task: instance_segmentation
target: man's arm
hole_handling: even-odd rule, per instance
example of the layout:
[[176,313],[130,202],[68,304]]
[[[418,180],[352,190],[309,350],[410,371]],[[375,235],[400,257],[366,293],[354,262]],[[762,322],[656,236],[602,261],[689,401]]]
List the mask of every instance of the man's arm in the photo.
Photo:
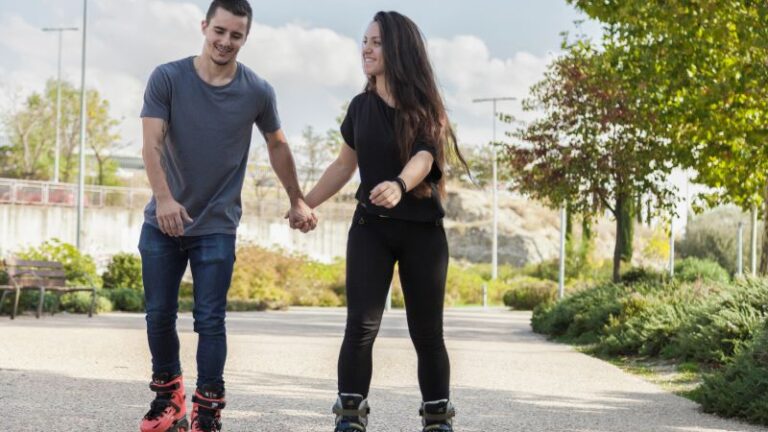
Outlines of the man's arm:
[[291,151],[286,138],[282,130],[279,129],[274,132],[264,134],[266,141],[271,165],[288,195],[291,204],[291,208],[288,213],[289,222],[292,228],[300,228],[304,233],[315,228],[318,219],[304,201],[304,197],[300,188],[295,163]]
[[156,217],[161,231],[167,235],[176,237],[184,234],[184,222],[193,222],[185,208],[176,201],[172,195],[166,179],[166,175],[161,163],[162,152],[168,127],[168,123],[164,119],[146,117],[142,118],[143,138],[142,154],[147,174],[156,202]]

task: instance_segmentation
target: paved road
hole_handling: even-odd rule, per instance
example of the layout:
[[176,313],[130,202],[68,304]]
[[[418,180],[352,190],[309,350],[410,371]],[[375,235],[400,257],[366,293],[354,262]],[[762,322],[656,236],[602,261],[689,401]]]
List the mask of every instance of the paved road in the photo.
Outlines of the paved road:
[[[765,431],[765,429],[700,413],[696,405],[598,360],[576,352],[567,346],[550,343],[529,331],[530,314],[505,311],[451,310],[446,314],[446,338],[452,362],[453,396],[458,411],[456,430],[466,432],[493,431],[560,432]],[[0,431],[19,431],[134,431],[152,396],[146,387],[149,368],[142,314],[107,314],[92,318],[62,314],[37,320],[27,316],[12,321],[0,317]],[[337,309],[295,309],[285,312],[231,313],[228,320],[230,350],[226,372],[228,403],[224,418],[226,431],[332,431],[330,408],[335,398],[335,367],[345,311]],[[369,397],[372,409],[370,432],[419,431],[417,409],[420,398],[416,384],[416,360],[402,312],[388,312],[375,347],[373,386]],[[194,358],[196,336],[191,330],[191,318],[187,313],[180,318],[182,352],[186,377],[195,377]]]

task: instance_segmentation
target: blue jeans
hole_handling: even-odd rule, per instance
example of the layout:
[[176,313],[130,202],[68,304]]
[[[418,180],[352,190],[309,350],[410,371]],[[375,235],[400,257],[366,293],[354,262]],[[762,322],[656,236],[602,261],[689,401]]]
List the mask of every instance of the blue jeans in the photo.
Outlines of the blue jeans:
[[179,341],[176,329],[179,289],[188,261],[193,275],[194,305],[193,311],[194,330],[199,336],[197,352],[198,387],[208,384],[223,385],[223,372],[227,349],[225,323],[226,297],[231,281],[235,256],[235,234],[216,234],[173,238],[166,235],[156,228],[145,223],[142,228],[139,246],[141,257],[146,309],[147,332],[152,361],[153,373],[167,372],[173,374],[181,373],[179,354]]

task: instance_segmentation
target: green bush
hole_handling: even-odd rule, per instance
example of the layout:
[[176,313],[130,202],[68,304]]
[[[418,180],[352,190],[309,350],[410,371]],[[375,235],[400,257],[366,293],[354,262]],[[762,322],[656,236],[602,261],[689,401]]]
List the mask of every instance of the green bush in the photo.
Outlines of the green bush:
[[679,331],[662,351],[662,355],[687,360],[692,360],[703,363],[724,364],[742,345],[753,337],[759,327],[768,315],[768,279],[747,279],[719,287],[719,293],[715,288],[699,306],[691,308]]
[[719,282],[727,282],[731,279],[729,273],[716,262],[708,259],[703,259],[692,257],[675,262],[675,276],[678,280],[685,281],[695,281],[699,280]]
[[325,305],[334,306],[344,304],[344,276],[343,263],[323,264],[309,261],[304,257],[286,255],[254,246],[246,246],[238,250],[233,276],[228,298],[230,300],[250,300],[263,303],[267,309],[280,309],[290,305],[321,306]]
[[129,288],[141,292],[143,289],[141,260],[138,255],[126,253],[119,253],[112,256],[106,270],[102,275],[103,284],[104,288]]
[[653,269],[642,267],[633,267],[624,272],[620,276],[621,282],[626,284],[647,283],[663,283],[667,278],[665,274]]
[[[736,273],[738,222],[744,223],[746,237],[750,226],[750,217],[734,206],[717,208],[695,216],[687,222],[685,237],[677,243],[675,249],[681,258],[694,257],[716,261],[722,267],[732,274]],[[750,242],[745,241],[744,256],[749,256]],[[756,254],[760,257],[762,246],[762,242],[758,242]],[[762,232],[762,221],[758,225],[758,232]]]
[[697,288],[689,285],[679,287],[674,284],[669,284],[665,289],[653,291],[646,295],[634,293],[620,299],[621,309],[619,314],[611,317],[603,330],[596,350],[603,354],[614,355],[637,355],[654,356],[659,354],[665,347],[669,345],[673,337],[678,334],[689,314],[692,307],[703,301],[704,297]]
[[[37,309],[39,302],[39,291],[35,290],[23,290],[20,294],[18,312],[21,313],[25,311],[34,311]],[[55,308],[57,303],[56,294],[46,291],[43,303],[43,309],[44,313],[49,313],[58,311]],[[0,313],[10,315],[13,305],[14,292],[9,292],[0,309]]]
[[[60,308],[61,310],[73,313],[88,313],[91,305],[91,292],[73,292],[61,296]],[[97,295],[94,309],[94,313],[108,312],[112,311],[112,304],[109,299],[100,295]]]
[[622,306],[619,299],[631,291],[627,286],[608,282],[569,295],[557,303],[539,305],[533,310],[532,325],[534,331],[556,337],[561,337],[576,343],[592,343],[597,341],[603,329],[611,317],[620,314]]
[[758,424],[768,425],[768,327],[767,323],[763,323],[753,340],[743,346],[726,366],[705,377],[702,385],[694,394],[697,401],[702,404],[703,411],[727,417],[739,417]]
[[127,287],[102,290],[103,292],[108,299],[111,300],[114,310],[133,312],[140,312],[144,311],[144,299],[143,292]]
[[73,245],[62,242],[58,239],[53,239],[43,243],[38,247],[32,247],[22,251],[18,255],[21,259],[51,261],[56,261],[62,263],[65,271],[67,282],[72,285],[85,286],[99,286],[100,280],[97,274],[94,259],[88,255],[83,254]]
[[556,299],[557,293],[557,285],[554,281],[544,280],[523,276],[507,281],[507,285],[510,289],[504,294],[503,301],[506,306],[518,310],[531,310],[540,304],[551,303]]

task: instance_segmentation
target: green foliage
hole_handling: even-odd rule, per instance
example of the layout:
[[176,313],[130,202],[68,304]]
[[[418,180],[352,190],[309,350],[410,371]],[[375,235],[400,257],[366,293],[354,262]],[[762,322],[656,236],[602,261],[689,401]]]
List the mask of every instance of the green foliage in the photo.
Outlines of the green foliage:
[[669,147],[662,136],[655,134],[653,128],[654,120],[645,116],[639,105],[638,82],[628,78],[610,56],[599,51],[589,42],[581,41],[565,48],[567,52],[550,64],[543,80],[532,87],[531,98],[524,103],[524,109],[544,114],[513,135],[524,143],[507,145],[504,161],[511,175],[514,188],[553,207],[567,205],[571,212],[589,217],[607,209],[615,216],[617,223],[613,279],[618,282],[620,262],[629,262],[632,256],[634,204],[641,194],[653,198],[654,210],[671,208],[674,203],[673,189],[665,182],[671,170]]
[[667,277],[666,274],[650,268],[640,267],[633,267],[621,274],[621,282],[625,284],[650,283],[660,283],[665,281]]
[[[49,79],[42,94],[35,92],[28,96],[20,108],[4,113],[4,122],[9,134],[10,146],[0,154],[0,175],[8,177],[43,180],[53,179],[57,82]],[[103,185],[119,185],[119,178],[115,175],[118,166],[108,156],[109,152],[119,140],[119,136],[113,130],[119,122],[109,116],[109,102],[102,98],[96,90],[88,90],[86,94],[88,110],[87,133],[89,150],[93,156],[89,156],[88,166],[96,169],[86,174],[88,182]],[[61,82],[61,120],[60,179],[64,182],[73,182],[76,178],[78,157],[76,150],[80,140],[80,92],[70,82]]]
[[696,393],[696,400],[702,404],[703,411],[729,417],[739,417],[751,422],[768,426],[768,329],[764,322],[753,339],[742,347],[729,364],[710,375],[705,377],[703,384]]
[[562,300],[553,304],[544,304],[535,308],[532,319],[532,326],[534,331],[556,337],[563,337],[578,343],[592,343],[597,341],[603,329],[612,316],[618,315],[621,311],[622,306],[619,299],[631,291],[627,286],[613,283],[603,283],[592,288],[577,292],[567,296]]
[[[88,313],[91,305],[92,298],[90,292],[73,292],[61,296],[60,303],[60,308],[61,310],[73,313]],[[112,311],[112,304],[108,298],[98,295],[97,295],[94,309],[94,313],[108,312]]]
[[538,279],[530,277],[518,277],[507,282],[507,285],[510,289],[504,294],[503,301],[506,306],[518,310],[531,310],[540,305],[554,302],[557,295],[557,284],[551,281]]
[[54,238],[45,242],[37,247],[31,247],[16,254],[21,258],[31,260],[54,261],[62,263],[66,274],[67,282],[72,285],[83,286],[99,286],[100,280],[96,271],[96,266],[93,258],[86,254],[81,253],[75,246]]
[[[744,241],[743,248],[744,266],[748,268],[751,245],[749,241],[750,221],[749,216],[733,206],[716,208],[693,217],[686,223],[685,237],[676,243],[675,250],[682,258],[693,257],[712,260],[717,262],[731,274],[737,273],[738,240],[737,240],[739,223],[743,224],[744,230]],[[757,255],[761,254],[762,244],[757,242]],[[762,231],[762,223],[758,223],[758,231]]]
[[106,270],[102,275],[103,284],[104,288],[130,288],[140,292],[143,290],[141,261],[140,257],[134,254],[126,253],[119,253],[112,256]]
[[232,282],[229,292],[228,300],[251,300],[264,303],[268,309],[283,308],[289,305],[320,306],[335,306],[343,304],[344,273],[342,263],[324,264],[311,262],[301,257],[289,256],[254,246],[246,246],[238,250]]
[[716,262],[711,260],[689,257],[675,262],[675,277],[682,281],[694,281],[701,280],[717,282],[728,282],[730,279],[730,274]]
[[690,309],[683,324],[668,346],[664,348],[662,355],[681,359],[713,364],[724,364],[745,342],[752,338],[761,323],[768,315],[768,279],[745,279],[721,287],[718,292],[709,294],[707,299],[697,307]]
[[[37,309],[39,301],[39,291],[35,290],[25,290],[20,293],[18,312],[21,313],[25,311],[34,311]],[[57,305],[56,295],[46,291],[43,304],[43,311],[46,312],[56,311],[58,310],[53,308]],[[13,305],[13,293],[10,293],[6,298],[0,308],[0,313],[10,315]]]
[[115,310],[131,312],[144,312],[144,299],[143,292],[129,287],[121,287],[104,290],[102,292],[112,303],[113,309]]
[[659,356],[716,365],[724,364],[739,348],[754,335],[757,328],[768,316],[768,279],[746,279],[727,284],[699,279],[695,282],[662,282],[651,279],[630,284],[601,284],[576,293],[555,304],[546,304],[535,309],[532,324],[535,331],[566,339],[575,343],[594,343],[596,351],[611,355],[642,355]]

